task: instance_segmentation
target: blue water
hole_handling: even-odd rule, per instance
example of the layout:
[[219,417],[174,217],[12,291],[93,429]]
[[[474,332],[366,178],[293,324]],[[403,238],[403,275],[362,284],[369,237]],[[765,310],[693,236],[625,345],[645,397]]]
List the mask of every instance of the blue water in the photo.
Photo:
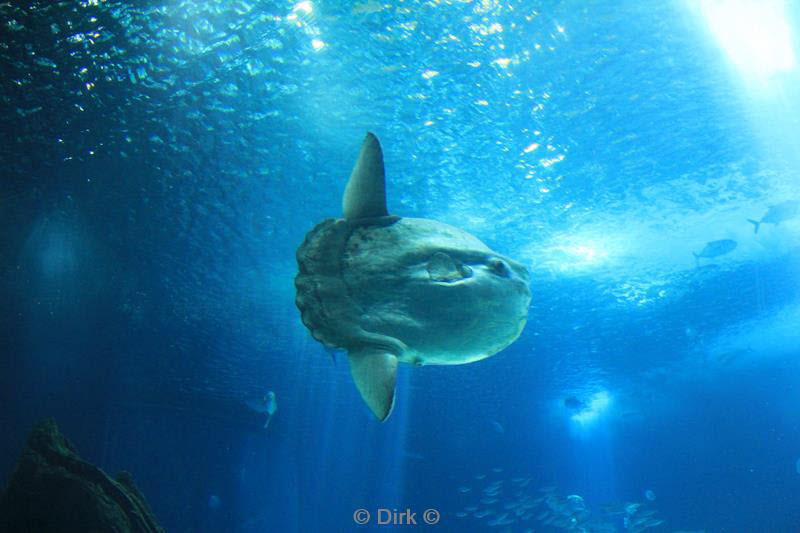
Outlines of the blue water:
[[[800,216],[752,229],[771,206],[800,198],[799,5],[795,2],[532,2],[528,1],[284,2],[90,2],[1,5],[0,136],[0,478],[7,480],[34,422],[52,415],[83,456],[109,472],[130,471],[167,532],[429,531],[627,531],[786,532],[800,529],[800,417]],[[394,214],[435,219],[462,228],[530,269],[533,295],[527,326],[517,341],[495,357],[464,366],[400,368],[395,411],[384,425],[374,421],[352,384],[345,354],[330,354],[306,332],[294,303],[295,249],[317,221],[341,215],[341,194],[366,130],[379,135],[385,156],[389,210]],[[415,512],[418,526],[378,525],[380,509]],[[278,409],[265,431],[263,414],[248,406],[274,390]],[[708,242],[736,240],[735,250],[694,261]],[[426,508],[440,513],[436,526],[421,523]],[[354,524],[357,509],[370,511],[370,525]]]

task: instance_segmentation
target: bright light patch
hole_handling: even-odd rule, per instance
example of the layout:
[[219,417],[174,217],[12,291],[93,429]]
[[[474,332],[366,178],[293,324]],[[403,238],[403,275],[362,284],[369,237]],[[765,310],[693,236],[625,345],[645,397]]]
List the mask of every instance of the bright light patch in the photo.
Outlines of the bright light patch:
[[764,81],[776,73],[791,71],[796,66],[790,30],[784,11],[784,3],[779,0],[705,0],[699,5],[710,31],[742,76],[746,78],[756,77]]
[[580,257],[583,261],[590,262],[595,262],[598,253],[594,246],[579,245],[567,250],[568,252],[577,257]]
[[555,252],[555,256],[562,259],[560,266],[562,270],[580,270],[598,265],[608,259],[609,255],[608,251],[599,243],[592,241],[587,241],[583,242],[577,242],[553,247],[550,251]]
[[609,393],[606,391],[601,391],[594,394],[590,400],[587,403],[586,407],[571,416],[571,420],[580,424],[585,425],[593,421],[602,413],[607,409],[610,404],[611,400]]
[[320,50],[326,46],[325,42],[319,39],[312,39],[311,43],[312,47],[315,51],[319,51]]
[[293,8],[291,12],[296,13],[308,14],[312,13],[313,9],[312,3],[309,1],[298,2]]

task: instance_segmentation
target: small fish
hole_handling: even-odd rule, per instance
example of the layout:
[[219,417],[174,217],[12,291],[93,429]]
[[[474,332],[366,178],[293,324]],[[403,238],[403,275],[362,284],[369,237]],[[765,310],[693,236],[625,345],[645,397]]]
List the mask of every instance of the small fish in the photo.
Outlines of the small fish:
[[351,10],[351,15],[367,15],[371,14],[378,13],[384,10],[385,6],[381,3],[374,0],[369,0],[369,1],[359,4],[354,5]]
[[221,505],[221,499],[215,494],[211,494],[209,497],[208,502],[208,506],[210,510],[215,511],[219,509]]
[[493,428],[497,433],[502,434],[505,432],[504,428],[499,422],[495,420],[491,420],[490,422]]
[[268,415],[263,427],[266,429],[270,422],[272,417],[277,410],[276,394],[272,391],[268,391],[264,396],[257,400],[248,400],[246,403],[250,408],[259,413]]
[[509,517],[509,513],[503,513],[486,523],[490,526],[496,526],[512,524],[516,521],[513,517]]
[[737,242],[731,239],[722,239],[708,242],[699,253],[692,252],[696,260],[697,266],[699,266],[699,258],[713,258],[727,254],[734,250],[737,246]]
[[712,360],[724,366],[728,365],[734,361],[743,359],[754,354],[755,350],[749,346],[746,348],[741,348],[724,351],[712,355]]
[[582,497],[578,495],[568,495],[567,498],[567,503],[569,510],[573,512],[585,509],[585,503]]
[[629,503],[625,504],[624,509],[627,515],[631,515],[635,514],[641,505],[641,503]]
[[780,223],[794,218],[797,214],[800,203],[796,200],[788,200],[781,203],[769,207],[767,213],[759,220],[747,219],[750,223],[754,224],[754,233],[757,234],[760,226],[763,223],[771,223],[777,225]]
[[563,403],[566,408],[573,411],[578,411],[586,408],[587,407],[586,403],[575,396],[573,395],[564,398]]

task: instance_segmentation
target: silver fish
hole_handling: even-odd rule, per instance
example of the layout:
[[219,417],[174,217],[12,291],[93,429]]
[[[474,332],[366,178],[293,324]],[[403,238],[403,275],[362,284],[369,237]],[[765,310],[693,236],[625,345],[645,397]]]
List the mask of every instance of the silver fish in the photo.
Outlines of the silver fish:
[[698,254],[693,252],[694,258],[695,256],[697,266],[699,266],[699,258],[713,258],[727,254],[734,250],[737,246],[737,242],[731,239],[722,239],[708,242]]
[[750,223],[754,224],[754,233],[757,234],[760,226],[763,223],[771,223],[777,225],[782,222],[792,219],[797,215],[800,202],[796,200],[788,200],[769,207],[767,213],[759,220],[747,219]]

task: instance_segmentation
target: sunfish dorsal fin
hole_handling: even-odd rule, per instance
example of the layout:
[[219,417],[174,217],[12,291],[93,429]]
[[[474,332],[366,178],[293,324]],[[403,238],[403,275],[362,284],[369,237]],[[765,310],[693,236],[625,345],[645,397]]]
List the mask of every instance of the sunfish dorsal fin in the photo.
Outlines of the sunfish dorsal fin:
[[343,196],[343,214],[346,219],[355,219],[387,216],[384,167],[381,146],[376,136],[368,132],[362,145],[358,159],[352,171]]
[[370,409],[380,421],[385,421],[391,412],[394,404],[398,358],[384,350],[367,348],[348,352],[351,374],[362,397]]

